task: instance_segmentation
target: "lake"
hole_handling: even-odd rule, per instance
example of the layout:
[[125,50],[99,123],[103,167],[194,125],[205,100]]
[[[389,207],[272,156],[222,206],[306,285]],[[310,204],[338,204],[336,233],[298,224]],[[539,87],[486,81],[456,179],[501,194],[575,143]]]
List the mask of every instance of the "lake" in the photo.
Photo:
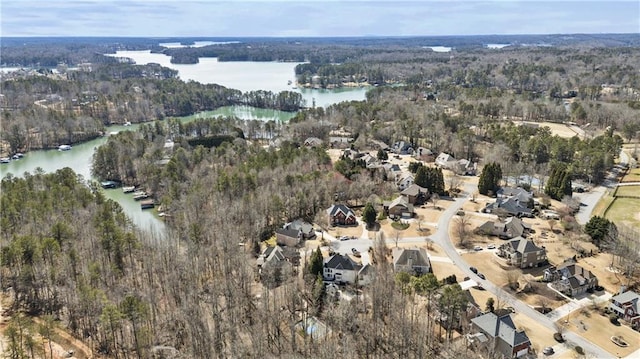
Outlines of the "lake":
[[[91,175],[91,160],[95,149],[108,141],[108,135],[83,143],[74,145],[70,151],[46,150],[40,150],[27,152],[22,159],[14,160],[7,164],[0,164],[0,179],[11,173],[15,176],[21,176],[26,172],[34,173],[37,168],[41,168],[44,172],[51,173],[59,169],[66,167],[72,168],[75,172],[86,180],[93,179]],[[227,106],[215,110],[198,113],[194,115],[179,118],[186,123],[195,119],[220,116],[234,116],[244,120],[255,120],[268,121],[272,120],[279,123],[287,122],[295,113],[266,109],[255,108],[246,106]],[[139,228],[160,233],[164,231],[165,226],[163,221],[156,217],[153,210],[141,211],[139,202],[134,201],[131,194],[123,194],[121,188],[105,190],[106,197],[118,201],[127,214]],[[136,130],[140,124],[133,124],[129,126],[115,125],[107,127],[106,133],[118,132],[128,130]]]
[[136,64],[144,64],[155,63],[178,71],[178,76],[185,81],[195,81],[205,84],[217,84],[244,92],[259,90],[265,90],[274,92],[287,91],[294,91],[300,93],[308,106],[312,106],[314,99],[316,106],[326,107],[333,104],[345,101],[361,101],[365,99],[366,92],[370,87],[343,88],[327,90],[321,89],[294,88],[295,80],[295,74],[294,69],[298,62],[219,62],[217,58],[200,58],[198,64],[172,64],[169,56],[158,53],[151,53],[149,49],[144,51],[118,51],[114,54],[108,54],[106,56],[131,58]]

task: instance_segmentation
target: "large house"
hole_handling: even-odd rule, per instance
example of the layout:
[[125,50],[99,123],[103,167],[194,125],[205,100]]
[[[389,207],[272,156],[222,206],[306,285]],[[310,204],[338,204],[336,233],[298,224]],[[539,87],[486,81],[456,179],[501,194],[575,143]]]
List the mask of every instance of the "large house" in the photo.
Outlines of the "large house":
[[492,312],[488,312],[471,320],[472,326],[472,330],[477,333],[469,336],[473,343],[478,345],[478,347],[483,347],[490,352],[498,355],[494,357],[511,358],[518,358],[528,354],[531,346],[531,342],[525,332],[517,329],[512,319],[510,314],[503,315],[499,316]]
[[401,194],[407,198],[408,203],[415,205],[420,205],[426,202],[428,198],[429,193],[428,189],[420,186],[414,183],[413,183],[402,191]]
[[285,229],[297,231],[299,232],[299,236],[303,239],[308,239],[315,238],[316,234],[312,224],[309,223],[300,218],[286,224],[282,227]]
[[344,283],[365,285],[371,282],[373,274],[373,269],[371,266],[367,265],[362,266],[354,261],[347,255],[335,254],[325,261],[323,268],[323,280],[340,282]]
[[411,154],[415,151],[414,150],[411,144],[407,142],[403,141],[400,141],[395,143],[391,146],[391,150],[395,153],[404,155]]
[[516,217],[509,217],[504,222],[500,221],[487,221],[476,229],[476,233],[486,235],[497,236],[503,239],[508,239],[526,236],[531,230],[531,226],[525,223],[520,219]]
[[583,293],[590,289],[592,289],[599,284],[594,274],[578,265],[571,259],[566,261],[562,266],[546,268],[543,274],[543,279],[548,282],[553,282],[552,285],[555,289],[569,296],[575,296]]
[[545,264],[547,261],[546,249],[543,247],[538,247],[530,240],[521,237],[517,237],[500,246],[497,254],[502,257],[507,258],[507,262],[511,265],[521,268],[527,268],[536,267]]
[[504,187],[500,189],[496,193],[498,198],[515,198],[521,203],[528,204],[532,200],[533,196],[532,194],[521,187]]
[[303,238],[303,236],[301,232],[297,230],[291,229],[281,228],[283,229],[276,229],[275,232],[276,237],[276,241],[277,245],[294,247],[300,243]]
[[636,330],[640,330],[640,294],[633,291],[626,291],[611,298],[611,302],[609,305],[609,309],[615,313],[616,313],[619,318],[629,323],[632,328]]
[[436,157],[435,162],[436,165],[442,168],[448,169],[452,169],[456,167],[457,165],[457,161],[454,157],[449,154],[442,152]]
[[338,204],[336,205],[332,205],[327,211],[330,226],[340,226],[357,225],[357,219],[355,214],[350,208],[345,205]]
[[397,182],[396,183],[398,190],[402,191],[407,188],[413,184],[415,179],[413,175],[409,173],[410,174],[405,174],[398,178]]
[[390,202],[386,202],[383,204],[383,208],[386,215],[393,218],[404,217],[412,218],[414,214],[414,208],[413,204],[409,203],[406,197],[400,196],[394,200]]
[[487,205],[483,210],[483,212],[488,213],[494,213],[498,214],[503,213],[509,216],[524,217],[533,217],[532,209],[528,207],[528,202],[520,202],[517,197],[498,197],[495,202],[487,204]]
[[431,267],[429,258],[425,249],[421,248],[406,249],[404,248],[395,248],[392,253],[394,271],[399,272],[407,272],[414,275],[422,275],[431,272]]

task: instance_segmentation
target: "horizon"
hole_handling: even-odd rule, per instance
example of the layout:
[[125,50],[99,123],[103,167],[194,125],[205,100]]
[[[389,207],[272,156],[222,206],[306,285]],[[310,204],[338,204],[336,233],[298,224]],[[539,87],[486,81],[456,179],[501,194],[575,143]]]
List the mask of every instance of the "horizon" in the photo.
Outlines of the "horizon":
[[407,1],[393,2],[385,0],[368,1],[272,0],[250,1],[187,1],[181,2],[162,0],[83,0],[50,1],[40,0],[2,0],[0,38],[65,37],[184,38],[202,37],[211,38],[375,38],[398,37],[563,35],[592,34],[638,34],[640,30],[640,3],[632,0],[604,1],[536,1],[526,0],[478,1],[474,0],[456,1]]

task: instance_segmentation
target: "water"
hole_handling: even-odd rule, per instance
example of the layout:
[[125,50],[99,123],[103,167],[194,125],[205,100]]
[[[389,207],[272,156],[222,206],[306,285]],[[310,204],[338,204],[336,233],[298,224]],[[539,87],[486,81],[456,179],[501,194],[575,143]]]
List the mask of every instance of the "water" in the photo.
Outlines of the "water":
[[180,78],[185,81],[193,80],[205,84],[215,83],[230,88],[245,92],[249,91],[264,90],[275,92],[286,91],[294,91],[302,94],[307,106],[312,106],[314,99],[316,106],[326,107],[333,104],[345,101],[364,101],[368,87],[343,88],[330,90],[322,89],[315,89],[295,88],[295,74],[294,69],[298,62],[218,62],[217,58],[200,58],[198,64],[172,64],[168,55],[153,53],[147,51],[118,51],[114,54],[106,54],[110,56],[131,58],[137,64],[143,64],[156,63],[177,70]]
[[[0,179],[11,173],[15,176],[21,176],[26,172],[33,173],[39,166],[44,172],[51,173],[65,167],[69,167],[86,180],[98,180],[91,176],[91,160],[95,149],[108,141],[108,135],[83,143],[74,145],[70,151],[46,150],[40,150],[27,152],[22,159],[14,160],[7,164],[0,164]],[[133,200],[132,194],[124,194],[121,188],[104,190],[106,197],[117,201],[132,220],[139,228],[149,230],[158,233],[164,232],[165,227],[164,222],[157,217],[154,210],[140,210],[140,203]],[[188,122],[198,118],[233,115],[241,119],[250,120],[254,119],[266,121],[272,120],[279,123],[284,123],[296,114],[274,110],[253,108],[245,106],[230,106],[181,118],[183,122]],[[129,126],[116,125],[107,127],[106,133],[137,129],[140,124],[133,124]]]
[[440,52],[442,53],[447,52],[451,52],[452,48],[453,47],[437,46],[423,46],[423,48],[428,48],[435,52]]
[[487,44],[486,47],[490,49],[501,49],[505,47],[512,45],[510,44]]

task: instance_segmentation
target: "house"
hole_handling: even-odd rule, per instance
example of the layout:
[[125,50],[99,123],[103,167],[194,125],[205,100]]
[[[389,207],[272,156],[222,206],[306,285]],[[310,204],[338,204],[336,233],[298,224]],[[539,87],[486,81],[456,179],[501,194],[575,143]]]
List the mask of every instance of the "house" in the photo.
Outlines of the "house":
[[414,155],[417,159],[422,160],[426,160],[433,157],[433,152],[429,149],[423,147],[419,147],[414,151]]
[[488,312],[471,320],[472,331],[476,332],[468,337],[480,348],[485,347],[488,351],[493,352],[505,358],[519,358],[529,353],[531,345],[530,340],[524,331],[517,329],[512,319],[510,314],[501,315],[499,316],[492,312]]
[[414,209],[413,205],[408,202],[407,198],[403,196],[400,196],[390,202],[383,203],[383,207],[384,213],[388,216],[392,218],[397,218],[402,217],[409,218],[413,217],[414,213]]
[[411,154],[415,151],[414,150],[411,144],[407,142],[403,141],[398,141],[393,144],[391,148],[394,153],[404,155]]
[[547,262],[546,248],[536,246],[532,241],[521,237],[517,237],[500,246],[498,250],[498,255],[507,259],[507,262],[511,265],[521,268],[526,268],[537,267]]
[[299,237],[303,239],[308,239],[315,238],[316,234],[312,224],[309,223],[300,218],[284,225],[283,229],[293,230],[299,232]]
[[633,291],[625,291],[611,298],[611,302],[609,305],[609,309],[618,315],[619,318],[629,323],[632,328],[640,331],[640,294]]
[[[348,255],[335,254],[325,261],[323,268],[323,276],[324,280],[353,284],[366,284],[371,282],[373,275],[371,266],[366,265],[362,266],[351,259]],[[358,282],[362,279],[364,283]]]
[[268,246],[260,255],[257,260],[257,265],[259,269],[268,268],[275,268],[281,266],[286,263],[286,260],[283,249],[279,246],[276,245],[275,247]]
[[276,229],[275,233],[276,235],[276,244],[283,246],[288,246],[293,247],[298,245],[303,238],[302,234],[299,230],[289,229],[281,228],[283,229]]
[[369,264],[365,264],[358,272],[358,284],[366,286],[373,282],[375,275],[374,267]]
[[304,140],[304,146],[309,147],[318,147],[322,146],[323,142],[322,140],[316,137],[310,137]]
[[348,148],[343,150],[341,158],[348,158],[352,160],[356,160],[358,158],[362,156],[362,154],[358,151],[354,149],[350,148]]
[[517,237],[525,237],[531,230],[531,226],[528,224],[523,222],[520,218],[514,217],[509,217],[504,222],[500,221],[488,221],[476,228],[475,233],[492,236],[497,236],[503,239],[509,239]]
[[526,206],[528,202],[521,203],[516,197],[501,197],[497,198],[495,202],[487,204],[487,205],[483,210],[483,212],[488,213],[503,213],[510,216],[525,217],[533,217],[532,209]]
[[420,186],[414,183],[409,186],[403,190],[402,189],[401,195],[407,198],[408,203],[415,205],[420,205],[426,202],[429,197],[429,193],[428,189]]
[[456,167],[457,165],[457,160],[452,156],[446,153],[442,152],[436,158],[435,163],[436,165],[446,169],[452,169]]
[[396,184],[399,190],[401,191],[407,188],[413,184],[415,179],[413,175],[411,174],[404,174],[406,175],[400,177],[397,181]]
[[597,277],[589,271],[577,265],[573,259],[568,259],[563,265],[556,267],[551,267],[544,270],[543,279],[548,282],[553,282],[552,285],[555,289],[569,296],[574,296],[582,294],[598,285]]
[[378,162],[378,158],[368,153],[367,153],[360,157],[360,160],[364,161],[365,164],[367,168],[372,168],[376,166]]
[[336,226],[340,225],[344,226],[357,224],[357,219],[355,214],[350,208],[345,205],[339,204],[336,205],[332,205],[327,211],[330,226]]
[[527,207],[533,198],[533,194],[527,191],[521,187],[503,187],[498,190],[496,194],[498,198],[515,198],[518,202],[526,205]]
[[421,248],[405,249],[407,248],[395,248],[392,253],[394,271],[399,272],[407,272],[414,275],[422,275],[431,272],[431,267],[429,258],[425,249]]
[[453,169],[456,174],[468,176],[475,176],[477,172],[477,163],[466,159],[460,159],[462,160],[458,160],[456,165]]

